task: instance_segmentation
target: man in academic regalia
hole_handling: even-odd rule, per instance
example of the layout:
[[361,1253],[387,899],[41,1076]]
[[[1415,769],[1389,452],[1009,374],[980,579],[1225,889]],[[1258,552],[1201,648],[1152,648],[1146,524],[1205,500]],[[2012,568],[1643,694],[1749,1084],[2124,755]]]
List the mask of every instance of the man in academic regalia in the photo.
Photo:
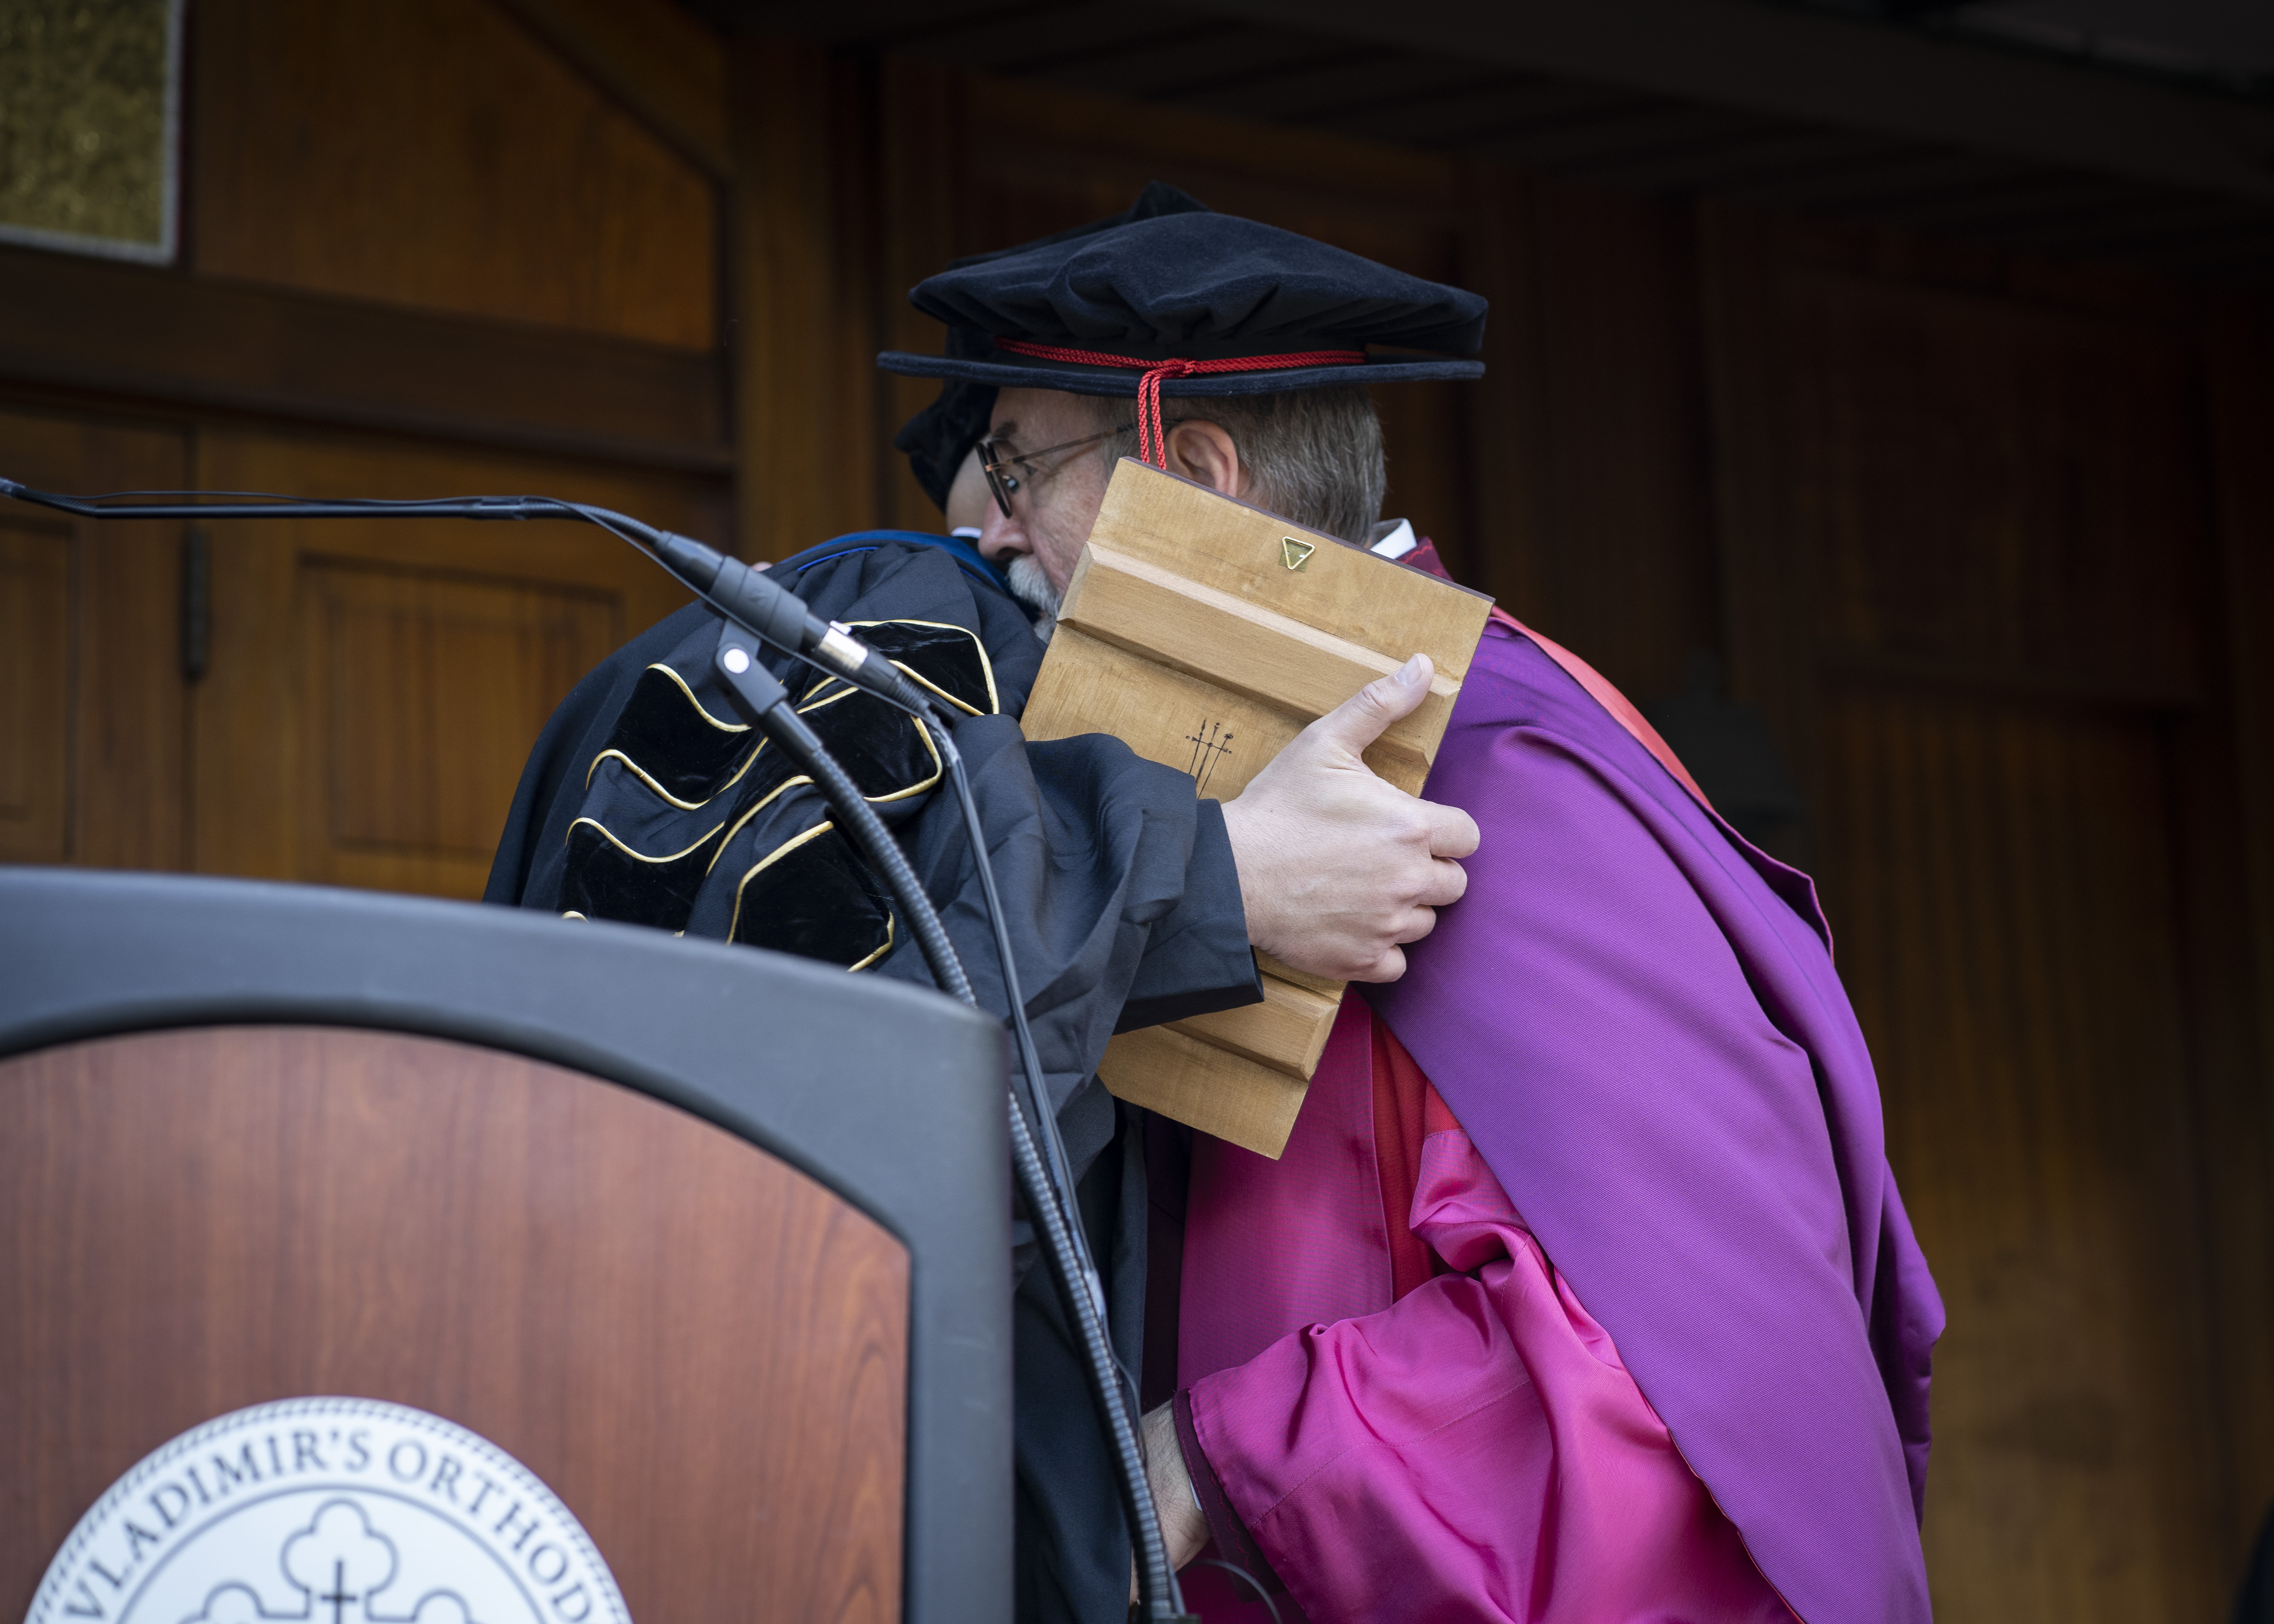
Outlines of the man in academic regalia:
[[[1462,823],[1373,779],[1357,750],[1419,695],[1387,679],[1307,732],[1229,806],[1193,801],[1191,781],[1091,739],[1023,746],[1005,720],[1034,675],[1034,643],[995,583],[1046,621],[1123,450],[1360,545],[1374,539],[1383,485],[1380,436],[1362,384],[1476,373],[1481,300],[1184,200],[1094,231],[948,271],[913,296],[958,334],[945,357],[885,356],[887,367],[996,391],[984,455],[997,497],[969,557],[875,537],[844,538],[782,566],[822,613],[897,620],[907,665],[973,710],[958,733],[984,781],[990,842],[1008,878],[1024,977],[1111,1301],[1116,1346],[1148,1389],[1147,1462],[1178,1560],[1207,1549],[1246,1576],[1187,1568],[1187,1597],[1212,1620],[1268,1616],[1246,1586],[1270,1591],[1282,1619],[1924,1620],[1917,1525],[1925,1466],[1927,1359],[1941,1312],[1886,1168],[1876,1089],[1808,882],[1738,841],[1627,703],[1573,657],[1498,616],[1466,678],[1427,793],[1482,826],[1459,906]],[[690,612],[626,651],[572,696],[533,759],[492,888],[499,900],[705,929],[917,975],[884,904],[811,808],[728,743],[703,684],[709,630]],[[1349,999],[1279,1162],[1114,1109],[1090,1079],[1111,1030],[1253,998],[1250,940],[1300,967],[1374,984]],[[1128,1564],[1100,1442],[1054,1304],[1030,1270],[1017,1297],[1021,1617],[1107,1620],[1126,1601]],[[923,807],[903,835],[960,942],[983,940],[953,827]],[[851,712],[838,724],[874,765],[872,795],[922,785],[929,763]],[[1412,861],[1388,876],[1348,860],[1385,836]],[[862,703],[816,694],[815,720]],[[966,954],[987,996],[989,952]]]
[[[847,623],[960,713],[957,728],[1013,932],[1021,985],[1095,1257],[1104,1274],[1117,1354],[1133,1371],[1141,1357],[1146,1195],[1141,1131],[1096,1079],[1113,1032],[1252,1003],[1261,996],[1249,940],[1261,920],[1295,965],[1382,962],[1430,927],[1432,906],[1457,897],[1475,830],[1466,815],[1427,806],[1322,756],[1327,737],[1365,741],[1419,702],[1425,686],[1376,685],[1314,728],[1316,763],[1288,768],[1231,817],[1183,775],[1101,735],[1028,745],[1014,725],[1043,654],[1034,612],[966,539],[917,532],[874,531],[838,538],[772,567],[818,615]],[[771,947],[929,985],[930,977],[885,891],[839,831],[817,791],[741,719],[712,671],[721,622],[698,603],[661,621],[591,673],[555,712],[531,753],[493,866],[486,900]],[[1020,1618],[1086,1621],[1122,1615],[1131,1565],[1110,1445],[1096,1417],[1079,1349],[1023,1223],[1013,1231]],[[960,812],[921,733],[879,703],[779,658],[770,667],[900,840],[936,904],[983,1005],[1007,1015],[995,948]],[[902,436],[935,494],[945,499],[991,404],[991,388],[958,386]],[[1316,855],[1307,883],[1329,906],[1296,894],[1243,898],[1244,882],[1275,872],[1269,840],[1290,840]],[[1200,206],[1156,186],[1128,213],[1087,232]]]
[[[1397,965],[1362,966],[1284,1156],[1276,1162],[1156,1121],[1149,1125],[1153,1228],[1146,1362],[1148,1456],[1180,1558],[1204,1545],[1309,1618],[1924,1620],[1929,1611],[1917,1537],[1927,1444],[1926,1378],[1941,1311],[1886,1166],[1877,1091],[1809,882],[1739,840],[1630,704],[1574,657],[1499,615],[1467,676],[1427,793],[1472,813],[1483,831],[1466,897]],[[1389,376],[1363,343],[1473,353],[1482,305],[1248,223],[1178,214],[931,279],[915,301],[959,330],[992,335],[989,354],[885,364],[997,388],[989,462],[1020,485],[986,520],[979,550],[1045,609],[1065,587],[1114,455],[1126,452],[1360,544],[1373,537],[1382,488],[1380,439],[1359,383]],[[1187,1583],[1211,1619],[1265,1613],[1212,1568]]]

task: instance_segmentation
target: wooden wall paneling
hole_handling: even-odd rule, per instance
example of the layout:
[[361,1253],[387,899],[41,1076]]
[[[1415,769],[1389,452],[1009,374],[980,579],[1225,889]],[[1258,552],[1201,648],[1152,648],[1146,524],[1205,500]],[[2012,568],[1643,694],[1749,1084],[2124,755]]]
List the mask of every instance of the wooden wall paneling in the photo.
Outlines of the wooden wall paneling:
[[1766,703],[1811,771],[1826,906],[1883,1086],[1892,1161],[1952,1315],[1937,1361],[1936,1440],[1925,1536],[1939,1614],[1946,1619],[2183,1619],[2214,1610],[2231,1579],[2214,1296],[2233,1278],[2206,1241],[2205,1139],[2255,1050],[2216,965],[2239,933],[2204,878],[2233,864],[2239,836],[2203,737],[2216,724],[2219,637],[2210,608],[2201,426],[2187,332],[2162,309],[2073,280],[1713,210],[1702,221],[1725,592],[1739,693]]
[[1584,657],[1630,695],[1645,700],[1677,689],[1687,654],[1721,647],[1695,265],[1689,211],[1673,203],[1520,181],[1516,218],[1524,274],[1496,299],[1493,325],[1504,334],[1499,367],[1510,376],[1498,387],[1524,400],[1518,438],[1479,470],[1487,482],[1514,485],[1534,560],[1537,626]]
[[[1301,233],[1429,279],[1463,283],[1469,274],[1460,167],[1450,158],[978,76],[966,84],[968,177],[958,252],[1005,246],[1121,210],[1153,179],[1181,186],[1211,207]],[[1466,576],[1474,527],[1470,514],[1470,384],[1399,384],[1374,390],[1390,455],[1389,511],[1437,539],[1456,576]]]
[[876,364],[885,329],[882,315],[889,295],[884,281],[886,244],[891,236],[884,219],[884,90],[877,57],[862,53],[839,53],[830,60],[829,134],[823,149],[828,164],[837,316],[832,364],[839,381],[836,404],[849,440],[836,454],[839,464],[835,476],[849,523],[840,522],[829,533],[880,523],[887,509],[890,485],[885,468],[895,425],[880,425],[877,417],[883,373]]
[[[181,525],[83,522],[11,502],[0,508],[0,856],[17,861],[65,861],[115,868],[172,868],[184,861],[184,721],[180,638]],[[182,487],[187,444],[181,432],[102,417],[0,410],[0,471],[33,487],[72,492]]]
[[[184,856],[185,743],[181,609],[183,527],[177,524],[81,522],[77,527],[80,567],[78,583],[72,859],[77,862],[106,868],[167,868],[180,866]],[[82,479],[95,489],[180,488],[187,443],[178,430],[97,422],[82,428]]]
[[719,356],[620,339],[398,308],[30,251],[0,249],[0,380],[203,410],[248,413],[664,467],[723,471],[730,466],[724,366]]
[[670,0],[497,0],[499,4],[681,153],[719,182],[731,177],[733,156],[726,95],[727,56],[724,39],[687,8]]
[[[36,515],[11,507],[0,512],[0,860],[60,862],[67,857],[71,794],[72,599],[73,527],[68,520]],[[14,441],[13,424],[0,418],[0,444]]]
[[1783,295],[1796,352],[1794,421],[1805,425],[1794,487],[1796,516],[1818,565],[1811,623],[1821,646],[1845,658],[1945,670],[2178,703],[2199,703],[2210,694],[2206,526],[2195,370],[2187,329],[1875,280],[1788,272]]
[[[1817,736],[1813,651],[1809,629],[1811,560],[1796,537],[1791,474],[1785,454],[1794,430],[1782,383],[1784,334],[1778,314],[1782,227],[1738,210],[1700,205],[1697,222],[1713,478],[1713,508],[1728,685],[1733,696],[1763,709],[1780,748],[1803,786],[1813,779]],[[1809,868],[1808,838],[1803,830],[1773,854]]]
[[1950,1314],[1935,1360],[1934,1437],[1924,1531],[1937,1617],[1948,1620],[2174,1620],[2212,1616],[2224,1596],[2201,1379],[2196,1239],[2187,1198],[2194,1148],[2187,1075],[2190,1059],[2166,751],[2155,714],[1841,682],[1825,696],[1824,871],[1833,885],[1843,973],[1871,1044],[1886,1098],[1890,1156]]
[[423,1037],[305,1027],[225,1027],[71,1044],[0,1064],[0,1434],[19,1441],[0,1513],[0,1609],[17,1615],[77,1517],[144,1454],[217,1414],[278,1398],[345,1394],[413,1405],[467,1425],[514,1455],[558,1492],[601,1549],[636,1619],[826,1618],[868,1624],[900,1618],[908,1277],[907,1253],[881,1226],[787,1164],[680,1110],[562,1068]]
[[624,637],[619,602],[606,591],[560,583],[494,583],[451,570],[418,569],[304,556],[296,583],[301,661],[294,673],[300,700],[308,709],[314,754],[300,780],[302,829],[320,835],[330,877],[417,890],[442,889],[431,876],[439,861],[477,862],[486,868],[536,722]]
[[1795,259],[1825,269],[2022,302],[2041,311],[2182,325],[2190,320],[2197,298],[2187,283],[2161,281],[2136,271],[2087,260],[2028,258],[1961,240],[1818,221],[1794,228],[1785,237],[1786,249]]
[[2274,1496],[2274,1397],[2267,1378],[2274,1365],[2274,1126],[2268,1084],[2266,1011],[2259,1000],[2258,954],[2248,884],[2237,882],[2256,862],[2237,748],[2242,734],[2225,692],[2212,703],[2172,717],[2165,741],[2175,835],[2173,868],[2179,886],[2189,1092],[2181,1103],[2191,1135],[2176,1215],[2193,1226],[2187,1248],[2172,1259],[2172,1280],[2192,1286],[2193,1301],[2172,1304],[2172,1329],[2193,1339],[2194,1399],[2205,1443],[2202,1469],[2210,1490],[2206,1534],[2215,1592],[2239,1581]]
[[1484,356],[1487,374],[1472,387],[1468,420],[1469,509],[1476,534],[1467,559],[1468,584],[1492,596],[1518,619],[1547,630],[1554,620],[1547,553],[1552,543],[1543,497],[1546,393],[1543,325],[1532,317],[1538,300],[1529,209],[1532,181],[1502,166],[1473,162],[1461,171],[1465,258],[1472,287],[1491,299]]
[[[546,718],[577,680],[621,642],[686,601],[686,592],[631,546],[597,529],[568,524],[282,522],[212,524],[213,664],[193,696],[194,867],[206,871],[478,897],[523,763]],[[528,490],[599,503],[719,545],[727,526],[723,494],[709,483],[477,455],[236,430],[208,430],[198,442],[198,481],[209,488],[403,497]]]
[[[2012,687],[2115,706],[2161,706],[2172,832],[2168,846],[2135,857],[2171,869],[2187,1064],[2154,1108],[2173,1119],[2185,1155],[2166,1168],[2168,1210],[2179,1219],[2153,1268],[2163,1274],[2165,1333],[2186,1345],[2186,1410],[2165,1419],[2195,1441],[2163,1495],[2195,1493],[2209,1527],[2227,1528],[2218,1351],[2230,1220],[2247,1220],[2265,1168],[2254,1160],[2212,1177],[2203,1158],[2233,1163],[2230,1101],[2258,1070],[2247,979],[2235,974],[2248,936],[2227,880],[2245,836],[2234,811],[2230,729],[2217,680],[2222,640],[2211,605],[2206,464],[2193,334],[2166,310],[2073,278],[2005,277],[2024,299],[1807,271],[1786,284],[1800,346],[1811,356],[1796,419],[1810,425],[1797,485],[1803,532],[1822,560],[1815,620],[1819,653],[1835,661],[1969,688]],[[2190,1578],[2220,1565],[2215,1549],[2173,1547]]]
[[262,0],[211,0],[198,11],[192,264],[200,274],[705,350],[716,342],[717,197],[712,180],[489,0],[342,0],[322,6],[279,5]]
[[2215,1324],[2232,1490],[2227,1522],[2228,1550],[2240,1555],[2274,1502],[2274,649],[2266,628],[2274,622],[2274,477],[2267,451],[2274,443],[2274,313],[2263,303],[2219,300],[2205,324],[2203,350],[2232,734],[2227,747],[2241,832],[2239,872],[2212,858],[2203,885],[2243,915],[2242,940],[2211,944],[2247,981],[2241,1022],[2250,1062],[2206,1102],[2203,1115],[2212,1253],[2216,1272]]
[[864,184],[858,164],[848,176],[840,147],[848,96],[859,91],[845,64],[816,48],[747,36],[730,46],[731,102],[735,155],[731,282],[737,335],[734,348],[738,550],[750,559],[778,559],[877,519],[878,458],[874,356],[877,350],[873,268],[845,263],[849,217],[872,207],[866,198],[846,192]]
[[[973,229],[988,246],[1014,242],[1125,207],[1148,181],[1157,178],[1189,189],[1211,207],[1258,218],[1366,253],[1369,241],[1392,253],[1413,253],[1416,230],[1437,230],[1441,262],[1460,200],[1459,169],[1454,161],[1419,151],[983,76],[968,81],[975,172]],[[1004,188],[998,177],[1020,180],[1016,188]]]
[[[960,252],[967,235],[960,224],[968,160],[966,77],[935,66],[888,58],[879,64],[881,274],[878,347],[929,354],[943,352],[943,326],[913,309],[907,292]],[[905,457],[887,450],[880,461],[882,522],[920,530],[940,528],[943,516],[909,472]],[[937,382],[877,372],[877,433],[885,447],[903,423],[937,397]]]

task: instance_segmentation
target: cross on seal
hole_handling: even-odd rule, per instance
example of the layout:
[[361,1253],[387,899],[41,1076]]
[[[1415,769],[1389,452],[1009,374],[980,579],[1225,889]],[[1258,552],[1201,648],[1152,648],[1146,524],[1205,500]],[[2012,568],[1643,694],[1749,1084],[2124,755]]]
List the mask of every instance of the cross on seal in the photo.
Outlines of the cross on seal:
[[335,1560],[334,1583],[331,1592],[316,1598],[316,1601],[332,1604],[333,1616],[332,1624],[343,1624],[342,1611],[344,1605],[357,1600],[358,1596],[344,1592],[344,1561]]

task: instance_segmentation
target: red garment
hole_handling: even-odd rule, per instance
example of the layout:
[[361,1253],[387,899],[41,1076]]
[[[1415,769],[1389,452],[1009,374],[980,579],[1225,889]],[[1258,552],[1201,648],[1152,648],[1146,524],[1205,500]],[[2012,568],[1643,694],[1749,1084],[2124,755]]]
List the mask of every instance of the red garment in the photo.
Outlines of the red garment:
[[[1276,1590],[1283,1620],[1504,1619],[1532,1624],[1646,1624],[1788,1619],[1596,1323],[1562,1279],[1418,1065],[1354,994],[1348,996],[1284,1155],[1275,1162],[1200,1134],[1193,1138],[1178,1299],[1179,1432],[1219,1548]],[[1214,1569],[1186,1569],[1187,1603],[1215,1624],[1268,1617],[1247,1587]]]

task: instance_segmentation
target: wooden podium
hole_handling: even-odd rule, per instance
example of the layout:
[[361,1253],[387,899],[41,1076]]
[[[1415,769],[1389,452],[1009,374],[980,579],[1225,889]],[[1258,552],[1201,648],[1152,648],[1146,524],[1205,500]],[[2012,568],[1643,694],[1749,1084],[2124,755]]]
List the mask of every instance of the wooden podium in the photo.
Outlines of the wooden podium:
[[0,1621],[22,1619],[48,1563],[90,1505],[147,1452],[222,1412],[297,1395],[351,1395],[417,1407],[476,1432],[532,1470],[584,1523],[636,1620],[998,1620],[1011,1614],[1011,1414],[1004,1055],[994,1024],[932,994],[779,956],[499,909],[277,885],[0,868]]

